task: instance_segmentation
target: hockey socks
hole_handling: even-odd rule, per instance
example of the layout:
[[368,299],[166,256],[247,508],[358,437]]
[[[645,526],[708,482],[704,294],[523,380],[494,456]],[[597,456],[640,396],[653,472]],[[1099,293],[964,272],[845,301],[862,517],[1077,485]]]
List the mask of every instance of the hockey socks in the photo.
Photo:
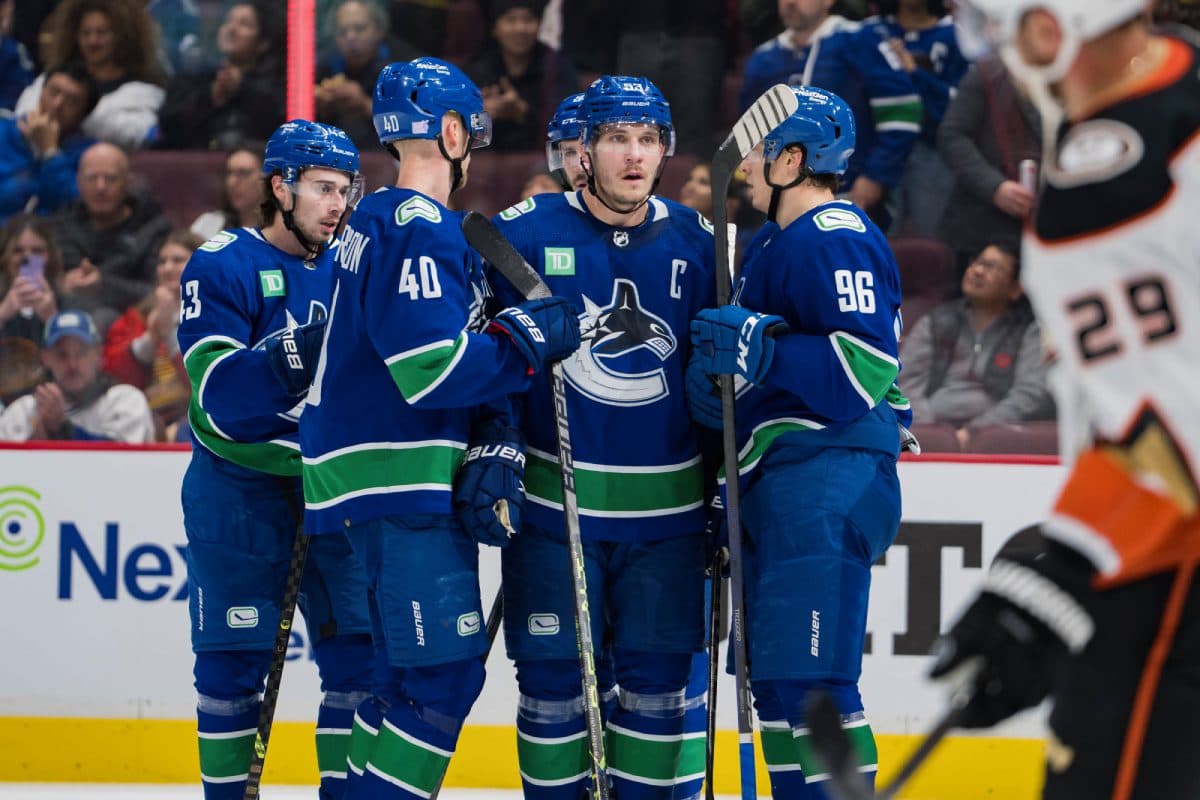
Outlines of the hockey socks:
[[316,730],[316,749],[320,781],[320,800],[341,800],[345,793],[349,749],[356,708],[366,697],[365,693],[326,692],[318,711]]
[[198,699],[197,718],[200,769],[205,800],[241,800],[244,793],[257,730],[260,702],[258,694],[233,700],[222,700],[201,694]]
[[548,700],[535,698],[522,694],[518,702],[517,731],[518,758],[525,800],[578,800],[590,783],[590,758],[581,696],[566,700]]
[[702,652],[693,656],[692,669],[686,693],[682,742],[672,798],[676,800],[697,800],[701,795],[704,777],[706,753],[707,711],[706,701],[708,662],[707,653]]

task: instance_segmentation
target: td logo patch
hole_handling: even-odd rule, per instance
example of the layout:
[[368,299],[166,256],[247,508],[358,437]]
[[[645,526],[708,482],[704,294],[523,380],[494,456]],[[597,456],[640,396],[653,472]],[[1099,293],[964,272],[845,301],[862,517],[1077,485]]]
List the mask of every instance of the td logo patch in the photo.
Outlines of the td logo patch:
[[574,248],[545,247],[544,251],[545,263],[545,271],[547,276],[566,276],[575,275]]
[[268,297],[285,296],[285,285],[283,275],[281,270],[265,270],[259,272],[262,290],[264,298]]

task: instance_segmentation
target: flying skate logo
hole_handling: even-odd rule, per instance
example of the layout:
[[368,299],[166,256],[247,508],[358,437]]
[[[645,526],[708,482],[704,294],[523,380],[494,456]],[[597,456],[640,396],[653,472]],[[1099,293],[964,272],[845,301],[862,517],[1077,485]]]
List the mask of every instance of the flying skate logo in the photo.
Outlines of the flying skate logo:
[[0,487],[0,570],[11,571],[20,571],[32,568],[39,563],[37,552],[45,536],[45,522],[39,507],[41,495],[31,488],[23,486]]
[[[614,281],[611,302],[603,308],[584,294],[585,311],[581,323],[584,345],[563,364],[567,379],[576,389],[598,402],[619,406],[635,406],[651,403],[667,396],[669,391],[665,370],[662,365],[678,346],[668,322],[642,307],[636,285],[626,278]],[[645,369],[648,361],[653,368]]]

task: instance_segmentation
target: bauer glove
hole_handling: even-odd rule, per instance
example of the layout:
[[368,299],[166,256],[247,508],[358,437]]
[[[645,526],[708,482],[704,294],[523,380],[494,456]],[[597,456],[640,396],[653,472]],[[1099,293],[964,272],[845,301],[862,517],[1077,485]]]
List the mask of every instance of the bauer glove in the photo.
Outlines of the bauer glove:
[[288,329],[266,341],[262,347],[267,355],[270,368],[289,396],[305,394],[312,382],[324,337],[325,323],[323,319],[304,325]]
[[561,360],[577,350],[581,340],[577,308],[565,298],[553,296],[526,302],[499,312],[490,322],[489,331],[500,331],[507,335],[529,363],[532,372],[541,371],[546,364]]
[[978,660],[978,670],[973,679],[973,695],[963,708],[959,725],[969,728],[989,728],[1019,711],[1038,704],[1050,693],[1059,664],[1067,657],[1081,652],[1092,636],[1094,625],[1091,615],[1078,598],[1090,590],[1087,583],[1089,570],[1080,557],[1060,545],[1051,544],[1048,552],[1034,557],[997,557],[991,567],[981,593],[950,630],[934,646],[935,662],[929,674],[934,678],[950,677],[973,660]]
[[474,437],[455,478],[452,500],[456,517],[464,530],[482,544],[503,547],[521,528],[526,495],[522,483],[525,465],[524,440],[519,430],[493,422],[485,426],[480,434]]
[[740,306],[726,305],[718,308],[701,310],[690,325],[694,355],[700,362],[700,367],[705,373],[739,375],[752,383],[761,384],[765,378],[772,362],[774,350],[774,336],[787,330],[786,324],[781,316],[756,313]]

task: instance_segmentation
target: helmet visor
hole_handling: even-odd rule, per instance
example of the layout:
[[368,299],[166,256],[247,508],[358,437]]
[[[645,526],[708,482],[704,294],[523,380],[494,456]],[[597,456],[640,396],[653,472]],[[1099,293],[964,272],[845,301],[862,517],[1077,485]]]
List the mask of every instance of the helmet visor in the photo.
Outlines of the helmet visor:
[[674,137],[671,129],[648,123],[615,122],[599,125],[593,133],[591,145],[597,153],[618,151],[625,152],[632,151],[643,155],[656,154],[663,157],[674,155]]
[[339,180],[331,180],[328,174],[317,176],[309,176],[306,180],[303,174],[296,180],[286,185],[296,196],[318,199],[327,199],[337,192],[344,197],[348,208],[354,208],[363,195],[365,188],[365,181],[361,173],[347,173],[339,171],[327,171],[350,178],[347,184]]
[[471,149],[486,147],[491,143],[493,124],[492,119],[486,111],[480,111],[471,115],[468,123]]

